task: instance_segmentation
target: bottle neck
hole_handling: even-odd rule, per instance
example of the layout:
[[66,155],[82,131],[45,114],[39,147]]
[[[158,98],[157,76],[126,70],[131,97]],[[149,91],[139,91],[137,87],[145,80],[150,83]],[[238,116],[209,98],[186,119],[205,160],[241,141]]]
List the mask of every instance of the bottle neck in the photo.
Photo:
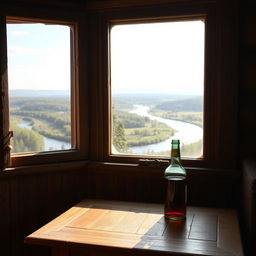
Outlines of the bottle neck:
[[176,148],[172,148],[171,152],[171,156],[170,163],[173,164],[180,164],[180,151],[179,147],[174,147]]

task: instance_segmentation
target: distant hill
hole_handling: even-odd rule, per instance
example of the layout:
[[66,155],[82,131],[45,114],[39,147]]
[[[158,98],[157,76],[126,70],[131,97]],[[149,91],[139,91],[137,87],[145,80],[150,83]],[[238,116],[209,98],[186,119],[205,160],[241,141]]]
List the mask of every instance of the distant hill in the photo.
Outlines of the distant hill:
[[201,96],[197,96],[192,98],[179,100],[166,101],[158,104],[155,107],[155,109],[160,109],[160,110],[177,112],[182,111],[186,111],[201,112],[203,109],[203,101]]
[[70,94],[71,93],[67,90],[10,90],[9,95],[10,93],[10,97],[68,97]]
[[132,108],[135,105],[146,105],[152,107],[159,104],[166,102],[180,100],[190,98],[188,97],[192,97],[188,95],[180,95],[160,94],[145,93],[143,94],[114,94],[112,98],[113,103],[116,107],[118,109]]

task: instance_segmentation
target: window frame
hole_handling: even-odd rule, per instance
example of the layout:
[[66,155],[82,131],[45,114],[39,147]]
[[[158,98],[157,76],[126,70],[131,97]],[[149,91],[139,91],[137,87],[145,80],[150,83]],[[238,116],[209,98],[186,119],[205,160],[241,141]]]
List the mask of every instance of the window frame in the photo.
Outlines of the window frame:
[[[155,159],[157,157],[126,155],[111,155],[111,108],[110,69],[109,42],[110,28],[112,24],[122,24],[132,22],[154,21],[164,19],[187,19],[195,17],[205,17],[205,66],[204,119],[204,159],[195,159],[183,158],[182,161],[185,166],[196,167],[232,167],[236,166],[236,91],[237,84],[234,74],[236,74],[237,64],[236,44],[231,45],[236,39],[237,34],[236,27],[232,24],[232,20],[227,21],[224,16],[228,13],[223,13],[228,7],[226,1],[217,3],[217,1],[207,1],[203,4],[197,1],[191,1],[194,3],[178,3],[176,0],[169,3],[139,6],[124,5],[114,9],[111,5],[108,9],[105,5],[103,9],[98,6],[92,6],[95,12],[92,16],[90,30],[98,32],[98,37],[92,36],[90,40],[97,41],[97,48],[92,50],[91,58],[95,60],[96,65],[92,66],[93,74],[101,78],[99,79],[92,75],[91,80],[94,94],[99,96],[97,102],[91,105],[92,111],[96,106],[100,110],[99,119],[91,124],[91,136],[98,146],[90,146],[91,156],[92,160],[117,163],[134,164],[139,164],[139,159],[151,158]],[[224,61],[223,54],[227,51],[230,53],[228,61]],[[230,30],[229,37],[224,35]],[[221,109],[228,106],[228,111]],[[224,62],[229,65],[224,67]],[[226,90],[230,90],[228,95]],[[94,116],[98,112],[93,112]],[[162,160],[168,160],[166,157]],[[92,131],[93,127],[97,128]]]
[[[85,39],[87,31],[86,28],[86,21],[84,16],[81,12],[75,11],[68,12],[66,11],[35,7],[24,8],[24,7],[17,8],[13,7],[13,8],[8,7],[0,14],[7,25],[7,19],[13,19],[38,22],[68,25],[71,29],[71,71],[71,123],[73,123],[71,131],[71,136],[72,144],[75,145],[75,149],[66,150],[25,153],[11,155],[9,165],[4,167],[13,167],[33,165],[39,164],[63,162],[75,160],[85,160],[88,156],[88,148],[87,144],[88,138],[88,111],[87,99],[88,95],[87,70],[87,44]],[[9,99],[5,99],[4,104],[8,104]],[[9,119],[4,125],[9,126]],[[7,36],[5,40],[7,46]]]
[[[203,20],[206,25],[206,15],[198,14],[191,14],[193,15],[184,16],[184,15],[172,17],[152,18],[147,19],[147,18],[140,20],[135,19],[120,21],[110,20],[109,25],[109,35],[110,37],[110,32],[112,28],[116,25],[137,24],[161,23],[168,22],[194,21]],[[110,148],[108,150],[110,158],[114,158],[116,157],[120,158],[128,156],[129,158],[134,157],[140,159],[143,159],[147,158],[152,159],[166,159],[168,158],[163,156],[145,155],[138,155],[140,154],[133,155],[125,154],[127,153],[121,154],[115,154],[111,153],[112,149],[111,147],[112,135],[112,121],[109,128],[110,138],[108,144]],[[109,75],[109,93],[111,98],[110,101],[110,115],[112,118],[112,105],[111,101],[112,97],[111,88],[111,58],[110,54],[111,40],[109,40],[109,51],[108,49],[109,55],[109,65],[108,69]],[[193,160],[202,161],[204,160],[204,157],[192,158],[194,157],[188,158],[190,157],[184,157],[182,158],[187,160],[189,159]],[[203,145],[203,156],[206,149],[204,143]],[[205,128],[204,125],[204,119],[203,122],[203,128]],[[204,106],[203,105],[203,114],[204,114],[204,110]],[[135,159],[136,163],[139,160]],[[204,140],[204,134],[203,136],[203,142]],[[203,104],[204,105],[204,101],[203,99]],[[170,147],[171,149],[171,144]]]

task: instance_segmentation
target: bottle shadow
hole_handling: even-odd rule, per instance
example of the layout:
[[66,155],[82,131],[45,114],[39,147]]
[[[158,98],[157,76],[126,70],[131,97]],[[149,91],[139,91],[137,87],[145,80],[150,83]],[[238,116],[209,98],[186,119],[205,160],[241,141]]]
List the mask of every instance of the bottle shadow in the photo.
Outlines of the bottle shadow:
[[194,215],[189,213],[186,218],[187,219],[174,221],[172,220],[168,220],[163,216],[150,228],[141,237],[140,242],[133,247],[137,249],[166,250],[162,248],[172,248],[172,250],[180,250],[180,246],[185,240],[189,238],[189,235]]

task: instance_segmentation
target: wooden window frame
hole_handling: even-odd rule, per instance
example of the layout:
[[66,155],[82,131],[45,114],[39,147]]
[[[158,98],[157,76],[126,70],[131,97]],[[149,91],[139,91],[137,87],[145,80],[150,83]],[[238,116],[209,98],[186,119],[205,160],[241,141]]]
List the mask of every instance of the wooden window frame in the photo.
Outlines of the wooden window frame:
[[[193,17],[205,17],[205,26],[206,30],[205,37],[205,81],[204,104],[204,159],[192,159],[184,158],[182,161],[185,166],[196,167],[212,167],[233,168],[237,166],[236,157],[237,152],[236,145],[236,115],[237,107],[236,103],[237,91],[237,27],[236,23],[237,13],[236,5],[232,6],[232,2],[228,0],[204,1],[162,1],[158,4],[147,4],[142,0],[132,6],[131,2],[125,1],[117,6],[114,2],[93,4],[88,7],[94,10],[91,15],[90,30],[90,47],[91,73],[90,81],[91,89],[91,96],[94,100],[90,103],[91,112],[91,116],[97,116],[97,119],[91,119],[90,134],[91,140],[95,142],[90,148],[90,159],[95,161],[131,164],[138,164],[140,158],[149,158],[148,156],[110,155],[111,139],[110,137],[111,133],[111,106],[109,50],[109,31],[112,23],[119,24],[133,22],[138,22],[177,18],[179,19]],[[226,15],[232,15],[230,20],[226,19]],[[146,5],[141,6],[142,2]]]
[[[30,165],[45,164],[78,160],[85,160],[88,156],[88,110],[87,99],[88,95],[87,68],[87,61],[86,20],[84,15],[82,12],[73,10],[69,12],[64,10],[58,10],[53,8],[49,10],[48,8],[31,6],[26,8],[21,6],[17,7],[12,7],[8,6],[1,11],[1,26],[4,31],[1,35],[1,40],[5,46],[0,50],[5,53],[7,48],[6,35],[6,20],[14,17],[18,20],[41,22],[66,25],[70,26],[72,30],[71,49],[71,109],[72,137],[71,135],[72,144],[75,145],[75,149],[34,153],[16,154],[6,157],[10,159],[9,162],[3,163],[0,169],[4,169],[8,167],[28,166]],[[5,110],[1,115],[3,118],[0,125],[9,129],[9,112]],[[2,70],[3,68],[7,75],[7,58],[3,60]],[[8,93],[7,78],[2,84],[3,90]],[[2,105],[8,106],[8,97],[4,97]],[[6,152],[1,152],[1,154],[6,156]]]

